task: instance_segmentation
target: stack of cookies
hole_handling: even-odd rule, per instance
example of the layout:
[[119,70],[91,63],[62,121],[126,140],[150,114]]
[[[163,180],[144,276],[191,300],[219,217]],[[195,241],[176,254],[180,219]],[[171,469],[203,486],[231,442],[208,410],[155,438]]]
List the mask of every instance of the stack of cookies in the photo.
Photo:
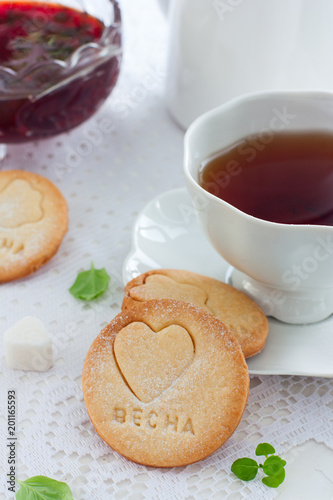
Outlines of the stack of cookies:
[[268,331],[268,321],[259,307],[247,296],[224,283],[192,272],[177,270],[154,270],[141,275],[127,284],[121,312],[101,332],[90,347],[83,369],[83,393],[90,419],[101,438],[115,450],[132,461],[149,466],[166,467],[183,466],[205,458],[219,448],[231,435],[239,424],[247,402],[249,387],[249,377],[245,358],[258,353],[264,347]]

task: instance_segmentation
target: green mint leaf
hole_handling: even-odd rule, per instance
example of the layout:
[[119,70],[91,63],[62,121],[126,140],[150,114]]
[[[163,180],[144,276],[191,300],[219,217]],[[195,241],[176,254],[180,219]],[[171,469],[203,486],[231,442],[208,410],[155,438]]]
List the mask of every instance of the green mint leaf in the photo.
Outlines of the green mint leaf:
[[274,488],[276,488],[284,481],[285,477],[285,470],[283,467],[278,473],[272,476],[268,476],[263,478],[262,481],[265,485]]
[[267,443],[262,443],[258,445],[255,452],[256,456],[261,456],[263,455],[267,457],[269,455],[271,455],[275,453],[275,450],[273,446]]
[[282,470],[286,464],[286,461],[282,459],[278,456],[272,455],[266,459],[262,467],[265,474],[269,476],[273,476],[280,472],[281,468]]
[[23,481],[16,480],[19,483],[20,487],[16,494],[16,500],[74,500],[69,486],[65,483],[43,476],[35,476]]
[[76,298],[89,301],[94,299],[103,294],[107,288],[110,280],[110,276],[109,276],[104,268],[99,270],[95,270],[93,263],[91,265],[91,269],[87,271],[80,272],[71,288],[69,290],[72,295]]
[[231,471],[240,479],[245,481],[249,481],[255,478],[259,467],[256,461],[252,459],[248,458],[242,458],[237,460],[232,464]]
[[256,462],[256,461],[249,458],[244,458],[236,460],[232,465],[231,470],[241,480],[248,481],[256,477],[258,469],[262,468],[264,472],[267,476],[262,479],[263,484],[269,487],[276,488],[285,480],[285,471],[284,467],[287,462],[276,455],[272,455],[276,452],[273,446],[267,443],[262,443],[257,446],[255,454],[258,456],[265,455],[266,459],[263,465]]

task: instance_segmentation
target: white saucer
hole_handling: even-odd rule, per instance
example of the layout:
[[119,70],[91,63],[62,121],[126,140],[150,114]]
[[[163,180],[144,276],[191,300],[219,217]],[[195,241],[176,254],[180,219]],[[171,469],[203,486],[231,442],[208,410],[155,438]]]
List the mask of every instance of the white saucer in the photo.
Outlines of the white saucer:
[[[123,265],[123,278],[125,283],[140,274],[150,269],[161,268],[174,268],[190,270],[225,281],[229,265],[211,246],[205,236],[199,224],[195,210],[185,188],[180,188],[162,194],[151,201],[143,210],[138,217],[133,230],[133,246]],[[283,323],[273,319],[269,320],[270,328],[268,339],[264,350],[259,354],[247,360],[250,374],[259,374],[302,375],[328,377],[333,377],[333,315],[322,322],[309,325],[294,325]]]

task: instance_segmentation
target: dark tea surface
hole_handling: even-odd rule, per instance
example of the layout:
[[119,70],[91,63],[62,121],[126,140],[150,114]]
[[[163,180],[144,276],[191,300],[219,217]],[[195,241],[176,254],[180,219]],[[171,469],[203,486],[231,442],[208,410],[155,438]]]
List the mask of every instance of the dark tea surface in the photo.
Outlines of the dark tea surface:
[[214,155],[203,162],[199,174],[199,183],[203,188],[244,212],[255,217],[273,222],[295,224],[333,225],[333,133],[310,132],[282,133],[276,133],[265,143],[257,138],[247,138]]

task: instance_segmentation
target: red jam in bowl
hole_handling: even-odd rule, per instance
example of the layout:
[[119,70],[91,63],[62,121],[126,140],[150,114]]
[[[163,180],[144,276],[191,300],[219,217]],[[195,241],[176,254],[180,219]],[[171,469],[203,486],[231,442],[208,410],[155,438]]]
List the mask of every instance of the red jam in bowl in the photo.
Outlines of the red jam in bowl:
[[114,0],[114,21],[108,28],[99,20],[86,13],[59,4],[35,2],[0,2],[0,143],[16,143],[45,138],[64,132],[82,123],[94,113],[110,94],[118,78],[121,56],[120,14],[117,1]]

